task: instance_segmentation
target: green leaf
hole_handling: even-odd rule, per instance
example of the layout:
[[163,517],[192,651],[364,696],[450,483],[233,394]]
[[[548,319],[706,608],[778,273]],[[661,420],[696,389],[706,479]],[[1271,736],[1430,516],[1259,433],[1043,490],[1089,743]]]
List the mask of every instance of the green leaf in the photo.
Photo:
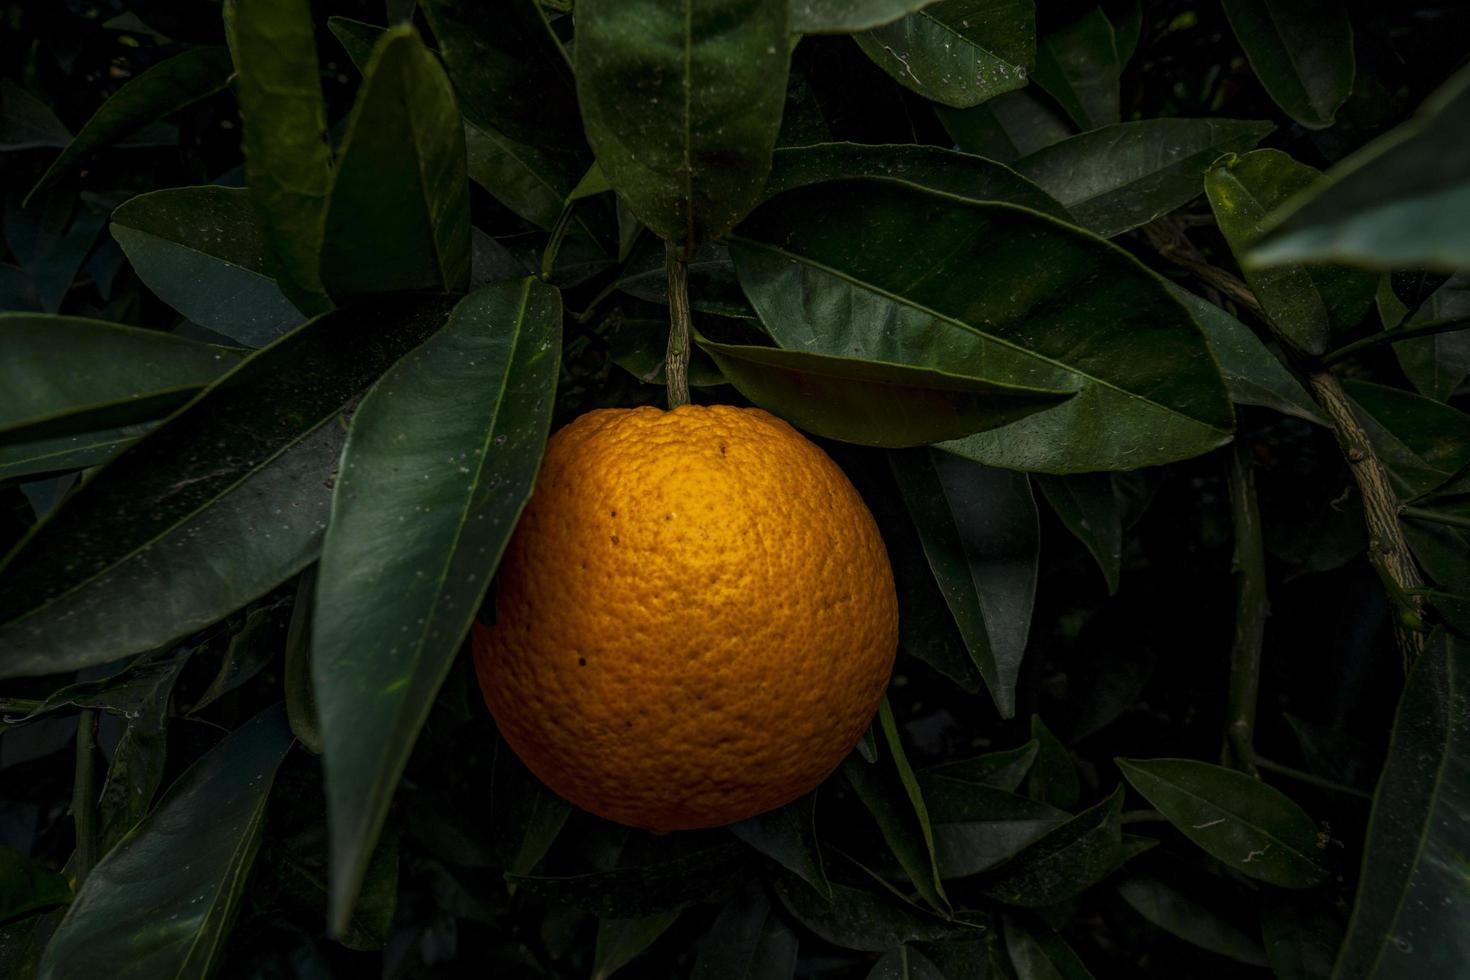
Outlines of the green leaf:
[[773,908],[762,886],[754,884],[741,890],[723,907],[699,945],[690,980],[790,980],[795,975],[798,946],[797,937]]
[[338,302],[370,294],[406,290],[464,291],[470,274],[470,223],[464,132],[451,85],[437,59],[422,44],[412,26],[402,25],[386,30],[373,52],[348,123],[329,200],[320,272],[326,289]]
[[876,146],[851,143],[824,143],[778,149],[774,154],[772,171],[765,190],[768,198],[785,191],[837,179],[859,177],[890,178],[972,201],[997,201],[1027,207],[1063,221],[1072,221],[1071,215],[1053,197],[1010,168],[979,156],[939,147],[900,144]]
[[944,975],[919,951],[908,946],[900,946],[886,953],[873,967],[867,975],[866,980],[945,980]]
[[1014,168],[1061,202],[1080,225],[1103,237],[1112,237],[1142,225],[1177,208],[1203,193],[1202,178],[1212,162],[1222,154],[1248,151],[1275,127],[1269,122],[1222,119],[1182,119],[1171,118],[1135,121],[1106,126],[1052,144],[1017,160]]
[[699,4],[670,4],[652,0],[580,0],[576,9],[576,78],[585,129],[604,174],[636,216],[659,236],[690,250],[732,228],[759,201],[780,122],[789,65],[787,0],[723,0]]
[[1061,521],[1084,545],[1099,564],[1110,595],[1116,595],[1121,571],[1122,541],[1121,508],[1111,476],[1107,474],[1081,474],[1066,476],[1038,474],[1037,485]]
[[721,344],[696,335],[696,342],[714,361],[724,378],[755,404],[818,436],[866,445],[893,448],[926,445],[1002,426],[1053,406],[1071,396],[1068,392],[1030,389],[905,365],[770,347]]
[[[371,859],[360,896],[347,927],[340,940],[346,948],[362,951],[382,950],[392,937],[392,929],[397,907],[399,876],[399,834],[390,827],[381,837]],[[326,891],[325,883],[314,878],[314,883]]]
[[18,919],[55,906],[69,903],[72,899],[72,888],[66,878],[32,858],[7,847],[0,847],[0,923]]
[[[208,625],[293,576],[314,560],[330,503],[329,482],[344,440],[341,426],[331,421],[390,365],[442,323],[451,301],[438,296],[401,296],[324,314],[246,359],[139,444],[115,458],[77,489],[12,551],[0,571],[0,675],[46,674],[103,662],[162,645]],[[87,554],[87,565],[78,566],[73,556]]]
[[312,686],[310,656],[311,608],[317,574],[317,565],[311,565],[299,576],[285,643],[284,694],[289,725],[294,735],[304,748],[316,755],[322,754],[323,745]]
[[328,28],[337,39],[360,74],[365,69],[371,58],[372,51],[377,41],[387,28],[346,17],[333,15],[327,18]]
[[1030,726],[1033,740],[1038,744],[1036,759],[1028,775],[1027,792],[1030,797],[1044,801],[1063,810],[1072,811],[1079,805],[1081,797],[1080,779],[1071,753],[1044,723],[1039,715],[1032,714]]
[[1171,286],[1170,290],[1190,312],[1220,364],[1221,372],[1233,402],[1270,408],[1321,425],[1328,424],[1316,403],[1297,378],[1260,340],[1251,329],[1217,306],[1179,287]]
[[653,944],[679,917],[680,909],[637,918],[604,918],[599,921],[595,945],[592,980],[606,980]]
[[49,107],[34,95],[8,79],[0,79],[0,150],[12,151],[44,147],[63,148],[71,141],[72,135]]
[[884,839],[924,900],[937,910],[947,913],[950,907],[941,878],[929,816],[922,791],[905,754],[887,697],[879,706],[878,720],[882,738],[877,740],[879,758],[876,765],[849,758],[842,766],[843,773],[876,822]]
[[989,465],[1049,472],[1072,472],[1151,465],[1198,454],[1226,440],[1233,422],[1228,397],[1208,348],[1187,313],[1158,279],[1125,253],[1090,235],[1011,204],[975,203],[890,180],[840,180],[787,192],[770,201],[743,223],[731,246],[741,284],[770,334],[781,347],[920,366],[1031,387],[1078,388],[1080,394],[1056,407],[1000,429],[944,444],[951,451]]
[[844,948],[879,952],[906,942],[976,934],[979,930],[963,922],[945,920],[905,901],[887,889],[879,892],[834,881],[832,899],[825,899],[795,875],[777,871],[771,877],[772,887],[782,904],[795,919],[822,939]]
[[1155,878],[1135,873],[1117,884],[1117,891],[1127,904],[1154,925],[1194,945],[1251,966],[1267,966],[1267,958],[1261,944],[1213,911]]
[[218,670],[208,686],[189,706],[188,715],[195,715],[224,695],[241,687],[260,673],[286,649],[287,636],[292,618],[292,607],[290,603],[278,601],[249,611],[239,631],[231,637],[219,659]]
[[929,809],[935,842],[936,861],[942,878],[947,880],[971,876],[997,867],[1068,819],[1068,814],[1045,803],[990,786],[955,778],[927,770],[918,777]]
[[1293,119],[1309,129],[1329,127],[1352,90],[1355,76],[1353,33],[1346,7],[1331,0],[1223,0],[1224,10],[1254,72],[1274,102]]
[[1467,865],[1467,785],[1464,775],[1470,755],[1470,645],[1441,631],[1411,669],[1394,724],[1387,762],[1375,793],[1356,902],[1334,973],[1334,977],[1425,977],[1454,975],[1464,968],[1464,925],[1470,893],[1470,869]]
[[1039,740],[1033,739],[1016,749],[998,751],[932,766],[921,771],[920,778],[944,779],[995,788],[1008,792],[1015,792],[1038,756]]
[[[1331,332],[1355,327],[1372,302],[1376,287],[1376,277],[1349,269],[1297,266],[1263,268],[1247,264],[1244,269],[1247,281],[1279,334],[1298,348],[1314,355],[1325,352]],[[1268,149],[1220,159],[1205,175],[1205,189],[1219,226],[1237,257],[1245,255],[1259,239],[1268,215],[1297,193],[1320,182],[1319,171],[1297,162],[1280,150]]]
[[153,811],[93,869],[47,948],[38,976],[39,980],[85,975],[123,978],[206,977],[215,965],[230,925],[243,900],[248,874],[261,840],[267,800],[275,773],[292,742],[283,712],[278,706],[264,712],[229,735],[181,776]]
[[156,331],[90,319],[42,314],[0,314],[0,346],[6,353],[0,360],[0,443],[9,445],[123,426],[160,417],[191,398],[200,389],[239,362],[237,352]]
[[1262,937],[1270,966],[1279,980],[1327,980],[1344,935],[1344,926],[1324,896],[1268,889],[1261,904],[1260,916]]
[[845,34],[869,29],[887,24],[934,4],[937,0],[790,0],[790,29],[795,34]]
[[1115,760],[1128,781],[1184,835],[1228,867],[1251,877],[1286,888],[1310,888],[1328,877],[1321,863],[1322,840],[1314,823],[1300,807],[1279,791],[1241,772],[1187,759]]
[[0,441],[0,484],[27,478],[35,479],[45,475],[69,472],[101,463],[134,442],[153,427],[154,423],[145,422],[96,432],[34,439],[11,444]]
[[[1470,328],[1394,343],[1393,349],[1400,366],[1417,391],[1437,401],[1446,402],[1470,373]],[[1413,327],[1432,322],[1470,317],[1470,276],[1462,273],[1453,276],[1429,296],[1404,323],[1403,327]]]
[[826,898],[831,898],[831,887],[825,872],[815,830],[815,816],[816,790],[784,806],[730,825],[731,832],[749,846],[801,877]]
[[942,123],[960,149],[985,158],[1009,164],[1071,136],[1073,129],[1067,119],[1047,101],[1029,88],[1005,94],[968,109],[957,110],[941,106],[936,109]]
[[[607,346],[609,360],[645,384],[664,386],[667,351],[668,319],[625,318],[621,314],[607,317],[598,329]],[[727,384],[727,380],[713,360],[697,345],[691,351],[688,379],[691,387],[710,387]]]
[[577,155],[547,150],[516,142],[494,131],[465,123],[468,176],[518,216],[548,231],[555,225],[564,202],[578,180],[583,161]]
[[[466,119],[478,128],[493,130],[526,145],[586,152],[571,65],[537,4],[528,0],[489,5],[471,0],[423,0],[421,6],[441,49]],[[578,7],[577,14],[578,45],[582,44],[584,8]]]
[[554,793],[531,774],[504,742],[497,740],[492,777],[490,825],[500,864],[511,874],[529,875],[549,850],[571,813],[572,805]]
[[111,231],[141,279],[156,295],[193,322],[253,348],[264,345],[305,319],[278,286],[280,271],[272,255],[250,191],[214,186],[165,189],[133,197],[112,213]]
[[1470,463],[1470,416],[1449,406],[1397,388],[1362,381],[1346,380],[1343,385],[1374,450],[1387,470],[1394,488],[1402,499],[1425,494],[1448,481]]
[[1039,541],[1038,515],[1026,475],[990,468],[935,450],[921,449],[890,454],[890,465],[923,546],[931,568],[975,664],[981,674],[1002,717],[1011,717],[1015,706],[1015,684],[1029,631],[1038,569]]
[[1028,73],[1036,63],[1035,13],[1031,0],[1000,4],[984,0],[944,0],[900,20],[853,36],[865,53],[900,84],[934,101],[957,108],[971,107],[998,95],[1025,87]]
[[1461,220],[1470,197],[1470,145],[1462,138],[1470,121],[1470,70],[1462,70],[1427,100],[1417,115],[1330,168],[1326,181],[1293,199],[1275,216],[1247,260],[1259,266],[1315,261],[1336,261],[1374,269],[1424,268],[1452,272],[1470,265],[1470,225]]
[[1118,867],[1123,858],[1121,840],[1122,790],[1120,786],[1108,798],[1058,826],[1023,850],[984,881],[982,891],[992,899],[1010,905],[1039,908],[1067,900],[1099,881]]
[[124,84],[104,102],[55,159],[27,196],[26,203],[39,191],[79,165],[88,154],[124,139],[148,124],[215,94],[224,88],[232,70],[228,51],[221,47],[203,46],[189,49],[155,65]]
[[1008,955],[1018,980],[1091,980],[1092,975],[1066,942],[1052,930],[1043,925],[1034,930],[1027,927],[1018,917],[1007,914],[1003,919],[1003,934]]
[[332,164],[311,8],[308,0],[225,0],[225,26],[237,76],[236,91],[243,123],[242,144],[250,200],[259,215],[262,235],[275,259],[284,291],[305,313],[319,314],[332,306],[324,291],[320,266],[328,201],[332,183]]
[[1054,98],[1084,132],[1120,122],[1120,77],[1122,68],[1113,27],[1100,7],[1093,7],[1090,11],[1066,25],[1042,37],[1038,47],[1034,79],[1039,86]]
[[312,657],[315,697],[323,738],[332,844],[332,923],[343,929],[392,795],[430,706],[467,632],[533,483],[548,431],[560,351],[560,296],[554,288],[531,278],[484,286],[457,305],[442,330],[388,371],[357,407],[342,459],[318,573],[312,628]]
[[[744,870],[749,852],[742,844],[731,843],[708,846],[617,869],[576,875],[551,877],[507,874],[506,879],[522,891],[546,901],[597,914],[631,918],[648,916],[683,908],[699,902],[715,900],[724,892],[730,891]],[[816,902],[824,901],[805,884],[799,884]]]
[[[688,261],[688,281],[691,307],[694,311],[735,318],[754,319],[754,314],[741,291],[727,247],[711,244],[700,247]],[[645,235],[622,269],[618,283],[618,290],[645,301],[667,306],[667,275],[665,250],[662,243]],[[666,341],[661,347],[666,348],[667,322],[660,331]]]

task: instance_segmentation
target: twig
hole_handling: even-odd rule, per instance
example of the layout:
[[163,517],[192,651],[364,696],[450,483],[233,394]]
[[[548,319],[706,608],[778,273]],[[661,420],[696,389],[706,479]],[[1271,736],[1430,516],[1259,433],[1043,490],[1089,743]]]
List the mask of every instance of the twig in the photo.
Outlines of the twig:
[[1187,236],[1183,224],[1169,217],[1156,219],[1142,228],[1151,246],[1164,258],[1186,270],[1264,322],[1266,318],[1264,309],[1246,284],[1233,274],[1210,263]]
[[1463,516],[1412,506],[1403,506],[1400,510],[1401,514],[1406,517],[1455,527],[1470,528],[1470,517]]
[[97,839],[96,826],[97,794],[95,784],[95,745],[96,713],[95,709],[83,709],[80,713],[77,730],[73,794],[71,806],[76,842],[76,884],[79,888],[95,864]]
[[690,355],[691,315],[687,289],[688,265],[679,246],[669,242],[666,246],[666,268],[670,317],[670,327],[666,361],[666,380],[668,408],[672,410],[690,402],[688,375]]
[[1256,760],[1257,765],[1263,770],[1287,777],[1299,782],[1327,790],[1366,799],[1372,799],[1372,794],[1358,788],[1316,776],[1310,773],[1258,756]]
[[1454,331],[1470,328],[1470,316],[1442,319],[1384,331],[1343,346],[1324,355],[1321,360],[1323,367],[1334,365],[1364,350],[1383,345],[1388,345]]
[[1265,622],[1269,612],[1264,550],[1258,501],[1253,476],[1241,442],[1237,438],[1229,449],[1229,487],[1235,543],[1236,607],[1226,725],[1222,761],[1255,776],[1254,737]]

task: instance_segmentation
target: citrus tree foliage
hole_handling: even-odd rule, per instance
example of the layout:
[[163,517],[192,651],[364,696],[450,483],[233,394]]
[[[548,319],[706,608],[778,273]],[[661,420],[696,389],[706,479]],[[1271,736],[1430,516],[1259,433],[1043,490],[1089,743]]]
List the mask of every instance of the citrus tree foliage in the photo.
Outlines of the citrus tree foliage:
[[[0,79],[0,972],[12,977],[618,976],[744,978],[1444,977],[1470,973],[1470,141],[1469,14],[1462,4],[1127,0],[328,0],[4,3]],[[548,432],[591,407],[663,405],[667,397],[767,408],[815,438],[847,472],[878,519],[900,589],[900,654],[887,699],[857,750],[810,796],[728,828],[654,836],[596,820],[544,789],[501,743],[466,664],[470,624],[493,614],[494,567],[530,494]]]

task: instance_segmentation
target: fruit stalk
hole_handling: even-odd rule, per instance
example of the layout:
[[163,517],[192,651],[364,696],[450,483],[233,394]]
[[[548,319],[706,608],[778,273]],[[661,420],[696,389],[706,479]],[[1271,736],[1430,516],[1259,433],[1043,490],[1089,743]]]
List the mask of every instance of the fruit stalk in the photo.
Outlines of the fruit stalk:
[[672,410],[690,402],[688,375],[690,352],[691,318],[687,287],[688,266],[679,246],[669,242],[666,246],[666,269],[670,315],[670,327],[665,366],[668,408]]

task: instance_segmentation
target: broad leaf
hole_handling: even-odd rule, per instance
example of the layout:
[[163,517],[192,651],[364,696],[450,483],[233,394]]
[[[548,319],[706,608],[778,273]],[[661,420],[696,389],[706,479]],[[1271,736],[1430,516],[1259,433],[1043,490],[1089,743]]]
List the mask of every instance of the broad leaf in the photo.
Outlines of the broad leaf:
[[517,142],[494,131],[466,123],[465,129],[468,175],[488,193],[522,218],[544,229],[550,230],[555,224],[565,200],[576,184],[584,161],[577,155],[538,148]]
[[280,271],[269,245],[250,191],[214,186],[165,189],[133,197],[113,212],[110,229],[140,278],[157,296],[192,321],[250,347],[262,346],[305,319],[277,284]]
[[984,0],[944,0],[899,20],[853,36],[865,53],[899,83],[934,101],[957,108],[971,107],[998,95],[1024,87],[1036,59],[1035,13],[1031,0],[999,4]]
[[64,876],[30,857],[8,847],[0,847],[0,923],[28,916],[45,909],[69,903],[73,898],[72,886]]
[[1015,169],[1036,183],[1065,206],[1077,223],[1101,236],[1109,238],[1142,225],[1177,208],[1203,193],[1202,178],[1212,162],[1222,154],[1248,151],[1274,127],[1267,122],[1220,119],[1185,119],[1161,118],[1106,126],[1055,143],[1015,161]]
[[1233,414],[1209,349],[1188,315],[1157,278],[1129,256],[1099,239],[1013,205],[973,203],[887,179],[833,181],[780,194],[743,223],[731,248],[742,285],[774,340],[782,347],[922,366],[1031,387],[1079,388],[1079,394],[1061,405],[1003,428],[945,444],[945,448],[986,464],[1049,472],[1071,472],[1150,465],[1200,453],[1228,439]]
[[787,0],[736,0],[676,5],[653,0],[580,0],[575,11],[577,91],[587,135],[604,174],[639,219],[661,237],[692,251],[698,244],[723,235],[758,202],[779,127],[789,63]]
[[1325,842],[1314,823],[1301,808],[1279,791],[1243,773],[1188,759],[1116,760],[1127,780],[1184,835],[1230,868],[1283,888],[1309,888],[1328,878],[1320,858]]
[[921,771],[920,779],[943,779],[995,788],[1013,793],[1019,786],[1037,757],[1039,742],[1034,739],[1018,748],[993,752],[966,759],[962,759],[929,767]]
[[1067,113],[1084,132],[1119,123],[1120,117],[1120,98],[1119,83],[1121,68],[1114,29],[1100,7],[1093,7],[1089,12],[1043,37],[1038,46],[1034,79]]
[[1334,977],[1415,977],[1452,976],[1463,968],[1467,954],[1465,923],[1470,895],[1468,809],[1466,773],[1470,760],[1470,645],[1440,632],[1412,668],[1397,712],[1386,765],[1376,790],[1354,910],[1334,971]]
[[1256,75],[1275,103],[1296,121],[1309,128],[1320,129],[1334,124],[1336,113],[1350,95],[1355,77],[1354,38],[1346,7],[1332,0],[1224,0],[1223,5],[1235,35],[1245,52]]
[[247,684],[285,651],[288,633],[292,618],[292,605],[284,601],[277,601],[251,610],[237,633],[230,637],[227,644],[212,644],[224,648],[218,655],[218,668],[207,688],[189,705],[188,714],[193,716],[225,695]]
[[406,290],[462,291],[468,286],[470,269],[470,223],[464,131],[451,85],[437,59],[426,49],[411,26],[403,25],[385,31],[375,48],[347,126],[329,202],[321,262],[322,281],[330,295],[339,302],[369,294]]
[[911,366],[778,348],[722,344],[697,337],[698,346],[709,354],[725,379],[757,405],[818,436],[866,445],[893,448],[927,445],[1002,426],[1063,402],[1070,393],[1025,388]]
[[1121,786],[1111,796],[1055,828],[1030,845],[984,880],[982,891],[990,898],[1009,905],[1038,908],[1067,900],[1094,884],[1116,869],[1123,860],[1120,819],[1123,803]]
[[484,286],[456,306],[444,328],[384,375],[355,411],[333,496],[331,519],[322,548],[313,614],[312,657],[316,704],[322,732],[332,834],[333,923],[343,929],[389,803],[425,717],[472,620],[533,483],[548,431],[560,349],[560,298],[554,288],[527,278]]
[[592,976],[593,980],[606,980],[627,965],[650,946],[673,925],[680,913],[678,909],[637,918],[604,918],[599,921],[595,944]]
[[[1406,376],[1420,393],[1441,402],[1446,402],[1470,373],[1470,322],[1466,322],[1466,328],[1417,339],[1402,341],[1393,345],[1395,355]],[[1453,276],[1430,295],[1402,325],[1408,329],[1430,323],[1470,317],[1470,275],[1462,273]]]
[[815,833],[815,790],[784,806],[731,825],[729,829],[738,838],[754,849],[798,875],[825,897],[831,898],[831,886],[827,879]]
[[1470,142],[1462,138],[1470,122],[1470,70],[1462,70],[1425,102],[1418,115],[1330,168],[1326,181],[1293,199],[1274,218],[1248,260],[1262,266],[1309,261],[1336,261],[1377,269],[1424,268],[1452,272],[1470,265],[1470,223],[1461,220],[1470,197]]
[[773,908],[764,888],[757,884],[743,889],[723,908],[700,943],[690,980],[790,980],[796,973],[798,938]]
[[[733,842],[702,847],[613,870],[558,877],[507,874],[506,879],[518,889],[547,902],[598,914],[633,918],[654,915],[716,898],[731,891],[744,870],[750,852],[742,845]],[[798,880],[798,885],[816,902],[826,901]]]
[[371,58],[372,51],[378,39],[388,28],[341,16],[331,16],[327,18],[328,28],[337,39],[358,71],[363,72]]
[[1425,494],[1448,481],[1470,464],[1470,416],[1451,407],[1398,388],[1348,379],[1342,385],[1355,408],[1355,413],[1400,497],[1409,498]]
[[1260,942],[1240,930],[1215,912],[1175,889],[1152,877],[1139,874],[1128,877],[1117,885],[1117,891],[1127,904],[1154,925],[1192,944],[1251,966],[1266,966],[1267,959]]
[[828,33],[845,34],[881,26],[931,5],[937,0],[790,0],[790,28],[793,33]]
[[939,107],[937,111],[942,123],[960,149],[985,158],[1009,164],[1071,136],[1074,129],[1064,115],[1031,88],[1005,94],[968,109],[960,110]]
[[155,423],[145,422],[95,432],[47,437],[13,443],[0,443],[0,483],[8,482],[77,470],[101,463],[134,442],[153,427]]
[[879,891],[834,881],[832,899],[825,899],[793,874],[778,872],[772,875],[772,887],[784,907],[801,924],[826,941],[843,948],[880,952],[906,942],[977,934],[977,928],[961,922],[945,920],[905,901],[884,887]]
[[204,978],[212,972],[232,921],[241,904],[250,868],[261,840],[266,805],[275,772],[292,742],[282,709],[271,708],[232,733],[182,775],[151,814],[93,869],[47,949],[37,978],[49,980],[81,975],[127,978]]
[[878,961],[867,975],[866,980],[945,980],[944,975],[919,951],[909,946],[905,945],[891,950]]
[[[322,315],[249,357],[142,442],[111,461],[17,545],[0,570],[0,675],[45,674],[107,661],[161,645],[202,628],[291,577],[314,560],[330,503],[329,483],[343,442],[342,427],[331,421],[381,373],[442,323],[450,302],[438,296],[402,296]],[[88,563],[80,568],[71,556],[86,553]]]
[[1035,593],[1039,548],[1038,515],[1026,475],[987,467],[936,450],[920,449],[890,455],[891,466],[935,577],[970,652],[1002,717],[1010,717],[1015,707],[1015,685],[1027,639]]
[[1099,564],[1110,596],[1117,593],[1121,571],[1122,543],[1121,507],[1111,475],[1105,474],[1080,474],[1069,476],[1037,475],[1037,485],[1060,520],[1083,544]]
[[932,823],[937,863],[941,877],[947,880],[966,877],[989,870],[1012,858],[1024,848],[1067,820],[1068,814],[1045,803],[986,785],[962,780],[927,770],[919,778]]
[[1081,800],[1081,783],[1072,754],[1046,725],[1038,714],[1032,714],[1030,727],[1032,738],[1038,747],[1036,757],[1028,774],[1026,790],[1029,796],[1068,811],[1075,810]]
[[222,47],[203,46],[189,49],[155,65],[124,84],[104,102],[51,164],[27,197],[27,202],[39,191],[79,165],[88,154],[128,137],[148,124],[221,91],[231,73],[229,53]]
[[[1279,334],[1296,347],[1313,354],[1325,352],[1332,330],[1352,329],[1366,312],[1376,290],[1376,278],[1350,269],[1297,266],[1263,268],[1245,265],[1246,279]],[[1295,194],[1320,182],[1320,174],[1278,150],[1267,149],[1222,159],[1210,168],[1205,178],[1206,192],[1220,228],[1237,256],[1244,256],[1260,237],[1267,216]]]
[[1003,935],[1008,956],[1018,980],[1091,980],[1092,975],[1067,943],[1058,935],[1043,924],[1036,928],[1029,928],[1016,916],[1008,914],[1003,918]]
[[302,310],[315,315],[331,307],[322,283],[320,267],[326,213],[332,179],[330,146],[326,138],[327,123],[318,67],[311,6],[307,0],[227,0],[225,10],[226,30],[237,75],[236,91],[243,123],[242,145],[251,201],[259,216],[264,241],[277,261],[282,287]]

